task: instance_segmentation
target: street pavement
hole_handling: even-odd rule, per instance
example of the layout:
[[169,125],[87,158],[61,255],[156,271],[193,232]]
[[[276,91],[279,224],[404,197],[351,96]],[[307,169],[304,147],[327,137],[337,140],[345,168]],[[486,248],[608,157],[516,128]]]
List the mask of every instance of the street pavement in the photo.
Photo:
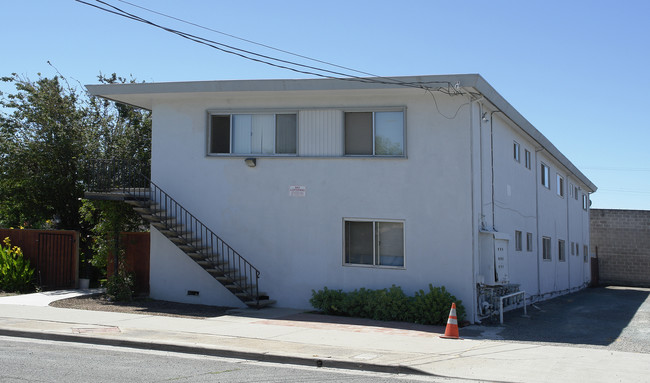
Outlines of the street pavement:
[[212,318],[198,319],[66,309],[47,306],[45,302],[76,294],[90,294],[90,289],[25,295],[0,298],[0,335],[179,352],[304,365],[435,376],[472,380],[502,382],[588,381],[593,382],[650,382],[650,354],[595,348],[580,348],[554,343],[519,343],[476,338],[477,331],[460,329],[461,339],[441,339],[444,327],[410,325],[344,318],[335,318],[305,313],[300,310],[277,308],[231,310],[225,315]]

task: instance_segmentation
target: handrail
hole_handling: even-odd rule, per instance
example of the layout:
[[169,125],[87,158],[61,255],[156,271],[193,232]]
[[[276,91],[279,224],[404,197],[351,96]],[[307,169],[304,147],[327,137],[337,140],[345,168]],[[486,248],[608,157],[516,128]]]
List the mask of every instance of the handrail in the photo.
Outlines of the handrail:
[[130,166],[129,161],[113,160],[89,160],[86,184],[87,191],[123,195],[127,195],[133,199],[154,202],[159,212],[153,212],[154,216],[161,220],[167,229],[172,231],[185,241],[188,246],[195,252],[204,255],[214,268],[218,270],[228,277],[229,283],[236,286],[255,300],[258,306],[260,300],[258,283],[260,274],[259,270],[255,267],[173,198],[138,170]]

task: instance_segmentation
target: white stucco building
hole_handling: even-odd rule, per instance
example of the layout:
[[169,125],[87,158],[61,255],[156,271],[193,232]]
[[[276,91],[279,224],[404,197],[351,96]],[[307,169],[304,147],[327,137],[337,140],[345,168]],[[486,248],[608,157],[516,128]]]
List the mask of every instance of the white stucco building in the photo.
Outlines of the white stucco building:
[[[259,286],[278,306],[308,308],[312,289],[384,288],[396,284],[410,294],[431,284],[445,287],[464,302],[471,322],[489,314],[491,302],[484,287],[517,284],[531,302],[584,287],[589,280],[589,194],[596,190],[595,185],[478,74],[369,79],[365,82],[328,79],[218,81],[87,86],[91,94],[152,110],[153,118],[151,179],[210,228],[260,271]],[[243,303],[168,239],[152,226],[150,290],[153,298],[184,302],[236,306]]]

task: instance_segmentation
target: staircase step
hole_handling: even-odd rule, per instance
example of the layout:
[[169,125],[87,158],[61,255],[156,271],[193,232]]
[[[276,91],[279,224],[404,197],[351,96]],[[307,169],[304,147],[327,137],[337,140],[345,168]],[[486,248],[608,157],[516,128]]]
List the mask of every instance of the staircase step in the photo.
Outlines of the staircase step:
[[226,276],[235,274],[237,270],[233,269],[223,269],[211,268],[209,269],[204,269],[208,272],[214,276],[216,275],[219,276]]
[[207,250],[209,250],[208,249],[199,245],[195,246],[188,244],[176,244],[179,249],[186,253],[191,252],[203,252]]
[[252,289],[254,292],[255,288],[255,285],[246,285],[243,281],[241,285],[235,284],[227,284],[223,286],[232,291],[238,291],[245,292]]
[[165,211],[166,210],[162,209],[144,206],[145,207],[133,207],[133,210],[141,214],[142,215],[156,215],[161,213]]
[[256,308],[258,307],[260,308],[265,307],[276,304],[278,302],[275,300],[265,299],[261,299],[260,298],[259,303],[255,300],[244,301],[244,303],[248,306],[252,308]]
[[202,247],[202,241],[201,239],[193,238],[187,238],[183,236],[175,236],[171,237],[168,237],[172,242],[178,245],[187,245],[195,247]]
[[124,202],[132,206],[137,207],[158,207],[159,205],[154,201],[147,199],[148,200],[134,199],[128,199],[124,201]]
[[218,280],[220,282],[225,285],[226,284],[234,283],[235,282],[242,283],[247,279],[244,276],[232,277],[225,275],[223,276],[215,276],[214,278]]

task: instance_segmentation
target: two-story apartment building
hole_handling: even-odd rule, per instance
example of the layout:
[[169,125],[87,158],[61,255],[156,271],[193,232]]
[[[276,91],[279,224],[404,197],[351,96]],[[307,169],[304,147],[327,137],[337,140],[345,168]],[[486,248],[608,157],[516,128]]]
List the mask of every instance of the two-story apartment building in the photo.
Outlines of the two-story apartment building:
[[[532,302],[583,287],[588,283],[589,195],[597,188],[561,153],[479,75],[458,75],[356,79],[255,80],[103,85],[87,86],[91,94],[152,110],[153,118],[151,179],[259,270],[259,288],[280,306],[308,308],[312,289],[382,288],[397,284],[410,294],[431,284],[445,286],[465,304],[470,321],[488,315],[492,301],[486,298],[486,286],[517,285]],[[195,262],[199,250],[189,254],[152,225],[150,296],[164,300],[231,306],[243,305],[213,269]],[[224,255],[221,249],[212,249],[213,254]],[[223,266],[236,271],[236,264]]]

